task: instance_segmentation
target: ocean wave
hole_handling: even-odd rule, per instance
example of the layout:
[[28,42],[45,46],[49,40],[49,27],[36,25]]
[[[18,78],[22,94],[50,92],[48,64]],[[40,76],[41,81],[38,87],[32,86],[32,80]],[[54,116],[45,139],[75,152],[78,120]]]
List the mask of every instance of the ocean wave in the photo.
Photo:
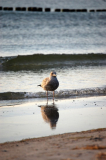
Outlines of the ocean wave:
[[[106,95],[106,88],[87,88],[83,89],[77,89],[71,90],[67,89],[58,91],[55,91],[55,98],[69,98],[77,96],[77,97],[90,96],[97,96]],[[46,93],[44,92],[3,92],[5,93],[0,93],[0,100],[16,100],[20,99],[35,98],[46,98]],[[52,92],[48,92],[48,97],[52,98],[53,94]]]
[[55,67],[60,67],[64,65],[64,66],[68,66],[89,65],[106,65],[106,54],[99,53],[93,54],[95,53],[92,53],[88,54],[43,54],[25,55],[21,55],[14,57],[0,57],[0,69],[3,70],[11,70],[15,71],[20,70],[30,70],[43,69],[53,67],[55,64]]

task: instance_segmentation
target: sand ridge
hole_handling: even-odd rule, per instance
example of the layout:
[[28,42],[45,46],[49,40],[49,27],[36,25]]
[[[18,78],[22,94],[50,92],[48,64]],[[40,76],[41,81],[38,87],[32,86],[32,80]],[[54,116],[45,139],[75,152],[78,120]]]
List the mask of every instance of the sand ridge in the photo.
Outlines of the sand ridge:
[[85,131],[72,133],[68,133],[39,138],[27,139],[19,141],[13,142],[0,143],[0,159],[3,160],[29,160],[36,160],[34,159],[41,160],[85,160],[86,157],[86,160],[106,160],[106,128],[102,129],[98,129]]

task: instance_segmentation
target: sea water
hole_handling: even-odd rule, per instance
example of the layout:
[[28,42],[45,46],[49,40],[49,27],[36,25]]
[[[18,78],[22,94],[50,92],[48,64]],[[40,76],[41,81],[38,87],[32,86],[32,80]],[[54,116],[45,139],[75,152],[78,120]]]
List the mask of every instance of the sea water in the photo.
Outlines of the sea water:
[[5,12],[1,11],[0,14],[0,28],[1,32],[0,37],[0,56],[7,56],[28,55],[40,53],[46,54],[51,53],[51,54],[55,53],[59,53],[59,54],[63,53],[74,54],[80,54],[99,53],[106,53],[106,18],[106,14],[105,12],[99,13],[98,12],[92,13],[88,12],[84,13],[58,13],[52,12],[48,13],[44,12],[38,13],[37,11],[36,13],[30,12],[14,12],[16,11],[9,12]]
[[[0,13],[0,28],[1,32],[0,37],[0,57],[1,55],[0,62],[1,62],[0,69],[0,93],[15,92],[35,92],[44,91],[39,87],[37,87],[42,81],[45,77],[48,77],[51,71],[54,70],[57,72],[57,77],[60,83],[58,91],[66,89],[75,89],[96,88],[100,87],[105,88],[106,86],[106,22],[106,12],[99,13],[95,12],[96,13],[85,12],[87,13],[57,13],[53,12],[47,13],[43,12],[39,13],[27,12],[18,12],[14,11],[10,12],[2,11]],[[59,58],[52,55],[63,55],[69,55],[69,58],[64,57],[61,61],[61,56]],[[10,64],[6,68],[4,67],[7,62]],[[39,56],[39,54],[42,54],[38,61],[36,60]],[[49,57],[44,58],[43,55],[48,55],[49,53]],[[36,55],[35,59],[32,55],[34,54]],[[70,57],[71,54],[74,57]],[[17,61],[17,55],[19,59]],[[11,61],[12,58],[14,62]],[[27,55],[30,55],[28,58]],[[82,55],[82,57],[78,56]]]
[[[52,134],[57,134],[67,132],[73,132],[102,127],[105,127],[105,106],[106,84],[106,12],[65,13],[59,12],[61,13],[52,12],[55,8],[81,8],[93,9],[106,8],[106,2],[97,0],[91,1],[86,1],[81,0],[80,3],[75,0],[74,2],[69,0],[63,1],[49,1],[51,0],[32,1],[28,2],[24,0],[20,2],[18,1],[5,1],[1,0],[0,5],[4,7],[19,7],[17,6],[26,7],[34,6],[41,7],[49,7],[53,9],[51,13],[41,12],[42,13],[32,12],[0,11],[0,107],[1,127],[0,131],[2,136],[0,142],[23,139],[22,138],[45,136]],[[72,99],[63,100],[55,101],[59,110],[59,116],[57,128],[54,132],[51,132],[50,127],[46,126],[41,116],[41,112],[37,104],[35,104],[36,99],[38,104],[46,105],[46,94],[41,87],[36,86],[41,84],[42,80],[49,75],[52,70],[56,71],[59,82],[59,87],[56,91],[56,99],[71,97]],[[35,98],[33,103],[31,104],[26,103],[24,107],[23,103],[25,98]],[[84,97],[85,95],[90,96],[100,96],[98,97],[93,97],[88,100],[85,98],[84,100],[74,99],[76,97]],[[80,108],[74,109],[76,105],[79,107],[84,107],[84,110],[80,110]],[[87,104],[92,108],[87,109]],[[48,95],[52,98],[52,93]],[[23,132],[23,128],[28,132]],[[84,125],[85,119],[87,125]],[[77,124],[70,123],[74,121]],[[103,99],[100,95],[104,95]],[[42,98],[44,98],[44,102],[42,102]],[[47,132],[43,133],[45,129]],[[31,106],[33,106],[33,111],[31,107]],[[39,123],[41,127],[38,127]],[[78,120],[77,122],[76,116]]]

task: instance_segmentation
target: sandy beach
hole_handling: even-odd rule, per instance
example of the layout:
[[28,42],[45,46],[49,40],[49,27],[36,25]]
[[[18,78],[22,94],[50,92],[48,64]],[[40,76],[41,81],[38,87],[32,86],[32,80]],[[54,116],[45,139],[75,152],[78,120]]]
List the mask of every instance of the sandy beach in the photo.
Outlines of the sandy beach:
[[3,160],[19,160],[36,160],[34,159],[41,160],[86,160],[106,160],[106,128],[102,129],[90,130],[82,132],[69,133],[52,136],[45,137],[39,138],[29,139],[13,142],[4,143],[0,144],[0,159]]
[[[62,99],[55,101],[57,109],[50,105],[49,106],[43,105],[47,103],[44,99],[40,100],[31,100],[17,103],[17,100],[11,103],[9,100],[8,104],[3,105],[0,109],[1,122],[0,123],[1,128],[0,133],[1,137],[0,138],[0,160],[36,160],[34,159],[41,160],[85,160],[101,160],[106,160],[106,129],[105,124],[106,120],[105,111],[105,100],[106,102],[105,96],[97,97],[88,97],[68,99]],[[52,124],[55,129],[50,128]],[[49,100],[49,104],[51,105],[51,100]],[[55,119],[55,124],[53,123]]]

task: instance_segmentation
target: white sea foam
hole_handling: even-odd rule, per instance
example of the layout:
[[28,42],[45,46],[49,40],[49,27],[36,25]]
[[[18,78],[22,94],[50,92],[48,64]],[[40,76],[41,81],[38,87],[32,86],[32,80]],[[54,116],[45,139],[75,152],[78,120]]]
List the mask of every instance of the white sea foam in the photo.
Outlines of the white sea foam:
[[[66,89],[66,90],[55,91],[55,97],[60,98],[61,98],[68,97],[66,98],[73,96],[84,96],[89,95],[87,96],[100,95],[106,95],[106,88],[84,88],[86,89],[71,90]],[[29,92],[25,93],[24,97],[27,98],[41,98],[46,97],[46,93],[44,92]],[[52,92],[48,92],[48,97],[52,97],[53,96]]]

